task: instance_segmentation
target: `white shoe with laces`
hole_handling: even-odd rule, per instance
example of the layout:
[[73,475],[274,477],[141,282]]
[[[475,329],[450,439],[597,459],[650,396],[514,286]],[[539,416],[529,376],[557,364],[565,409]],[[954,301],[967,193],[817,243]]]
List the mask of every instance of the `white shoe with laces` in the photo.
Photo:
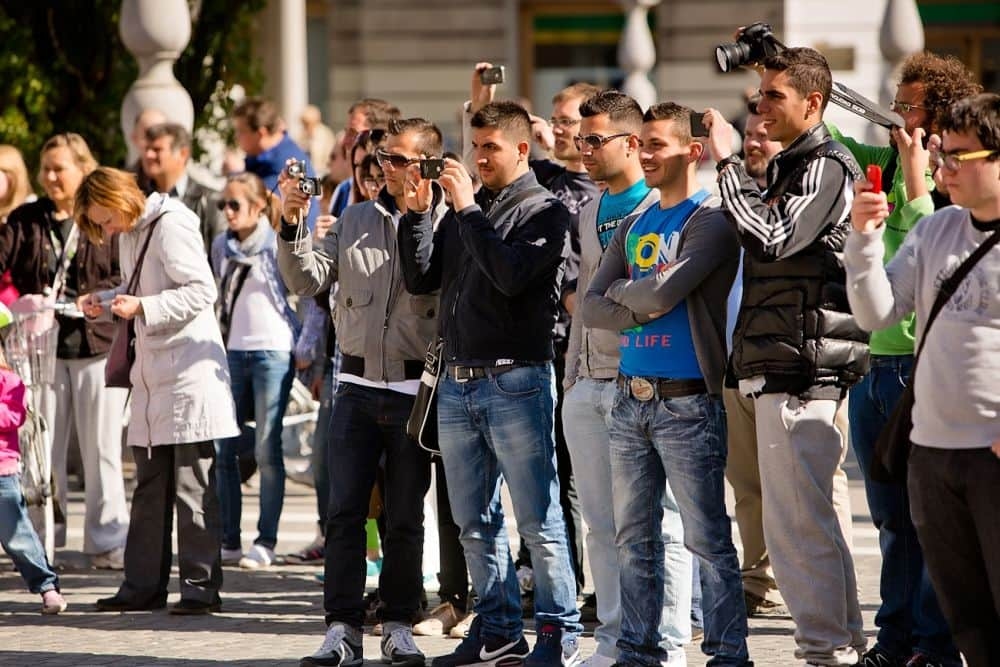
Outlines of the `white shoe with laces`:
[[594,653],[579,663],[579,667],[611,667],[616,663],[615,659],[598,653]]
[[414,640],[411,626],[402,623],[388,622],[384,624],[381,644],[382,662],[386,664],[390,664],[394,667],[422,667],[426,661],[425,656],[417,646]]
[[[313,655],[302,658],[300,662],[300,667],[360,667],[363,662],[363,651],[360,634],[357,630],[353,632],[341,623],[334,623],[329,626],[321,646]],[[349,635],[355,634],[353,640]]]
[[239,561],[239,567],[245,569],[260,569],[268,567],[274,562],[275,556],[274,550],[258,544],[254,544],[251,548]]

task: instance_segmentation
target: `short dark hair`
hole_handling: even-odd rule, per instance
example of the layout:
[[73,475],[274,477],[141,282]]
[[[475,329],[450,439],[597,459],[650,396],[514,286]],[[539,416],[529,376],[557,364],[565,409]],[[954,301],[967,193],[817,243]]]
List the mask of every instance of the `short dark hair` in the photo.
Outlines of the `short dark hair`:
[[[1000,151],[1000,95],[993,93],[981,93],[955,102],[948,111],[939,117],[940,130],[955,133],[962,133],[975,135],[986,150]],[[991,160],[1000,159],[1000,155],[990,156]]]
[[501,101],[487,104],[474,114],[470,122],[472,129],[491,128],[499,129],[518,143],[531,141],[531,122],[528,112],[517,103],[509,101]]
[[191,136],[185,127],[179,124],[169,122],[150,126],[145,133],[145,138],[147,142],[151,142],[168,135],[171,139],[172,151],[176,153],[182,149],[191,149]]
[[396,136],[408,133],[415,133],[418,137],[416,148],[422,154],[429,157],[435,157],[440,156],[443,146],[443,139],[442,134],[436,125],[422,118],[409,118],[389,121],[388,134]]
[[612,123],[637,134],[640,131],[644,116],[641,108],[637,102],[629,96],[616,90],[603,90],[586,99],[580,107],[581,117],[586,118],[603,114],[607,114]]
[[909,56],[903,63],[900,76],[900,84],[922,84],[924,92],[922,106],[926,109],[929,120],[936,123],[939,117],[948,112],[953,103],[959,100],[982,92],[982,86],[973,79],[973,75],[963,63],[953,56],[942,56],[929,52],[923,52]]
[[786,49],[766,58],[763,63],[765,69],[780,72],[785,72],[790,84],[803,98],[814,92],[819,92],[822,96],[820,111],[825,110],[832,90],[832,76],[829,65],[826,59],[819,51],[806,47],[795,47]]
[[377,98],[362,98],[351,105],[348,112],[352,114],[356,111],[360,111],[365,115],[367,124],[369,128],[379,128],[384,129],[388,128],[391,121],[401,118],[401,113],[398,107],[395,106],[383,99]]
[[260,97],[250,97],[236,105],[232,112],[232,118],[243,118],[250,130],[256,131],[262,128],[273,134],[279,131],[282,121],[276,105],[271,100]]
[[643,116],[643,123],[665,120],[675,121],[676,134],[681,144],[685,145],[690,143],[693,139],[691,132],[691,116],[693,112],[690,108],[671,102],[662,102],[650,106]]

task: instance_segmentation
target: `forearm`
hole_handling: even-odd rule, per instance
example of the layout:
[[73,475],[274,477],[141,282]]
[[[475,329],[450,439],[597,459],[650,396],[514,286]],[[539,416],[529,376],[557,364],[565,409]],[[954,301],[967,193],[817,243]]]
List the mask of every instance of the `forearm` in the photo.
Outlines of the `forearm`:
[[869,331],[883,329],[899,321],[912,310],[912,300],[900,299],[900,292],[891,282],[883,262],[885,249],[882,238],[885,228],[881,227],[872,232],[866,233],[852,231],[846,242],[844,256],[848,297],[852,313],[860,327]]
[[[295,225],[293,240],[288,240],[287,227],[283,221],[283,229],[277,240],[277,259],[281,276],[290,292],[303,296],[312,296],[331,287],[336,280],[336,263],[334,258],[319,250],[314,249],[311,235],[305,224]],[[337,233],[331,228],[328,237]]]

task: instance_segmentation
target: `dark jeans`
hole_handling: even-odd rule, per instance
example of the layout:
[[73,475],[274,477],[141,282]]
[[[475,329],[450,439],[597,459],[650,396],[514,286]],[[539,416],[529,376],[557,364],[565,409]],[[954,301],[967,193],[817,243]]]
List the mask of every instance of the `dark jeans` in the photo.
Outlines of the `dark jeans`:
[[331,428],[338,436],[329,446],[329,503],[325,545],[324,606],[327,624],[341,622],[356,628],[362,627],[365,615],[366,543],[365,525],[371,493],[380,459],[385,453],[385,489],[383,499],[387,530],[383,546],[384,558],[378,587],[383,605],[379,611],[382,621],[412,622],[421,605],[423,538],[423,501],[430,485],[430,463],[428,453],[416,445],[405,433],[405,425],[413,405],[413,397],[386,389],[372,388],[341,382],[334,400]]
[[881,483],[871,480],[868,473],[873,458],[875,442],[901,395],[910,376],[913,360],[911,355],[894,356],[872,355],[870,372],[851,390],[848,404],[851,442],[864,476],[867,499],[873,523],[878,531],[882,563],[880,579],[881,604],[875,617],[875,624],[879,627],[877,642],[887,653],[904,658],[917,651],[959,667],[961,662],[924,565],[923,556],[911,517],[906,485]]
[[320,532],[325,536],[327,517],[327,512],[329,505],[329,472],[328,468],[330,440],[334,437],[331,422],[336,379],[334,375],[332,363],[328,360],[325,364],[319,401],[320,405],[317,415],[316,429],[313,436],[313,449],[311,462],[313,473],[317,504]]
[[440,555],[440,569],[438,576],[440,586],[439,595],[442,603],[449,602],[458,610],[463,612],[467,611],[469,594],[468,571],[463,548],[460,541],[460,532],[454,520],[449,499],[443,460],[438,456],[433,459],[436,483],[437,519]]
[[987,448],[959,450],[914,446],[908,464],[908,488],[913,520],[922,547],[927,569],[955,641],[970,667],[994,667],[1000,664],[1000,523],[997,519],[997,509],[1000,505],[1000,459]]

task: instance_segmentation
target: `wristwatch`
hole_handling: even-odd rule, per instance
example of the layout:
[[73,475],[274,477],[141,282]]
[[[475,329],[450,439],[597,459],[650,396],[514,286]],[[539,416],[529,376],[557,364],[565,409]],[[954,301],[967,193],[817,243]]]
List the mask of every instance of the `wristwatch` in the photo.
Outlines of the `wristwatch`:
[[742,165],[742,160],[737,154],[731,154],[724,158],[717,163],[716,168],[718,173],[721,173],[724,169],[730,165]]

